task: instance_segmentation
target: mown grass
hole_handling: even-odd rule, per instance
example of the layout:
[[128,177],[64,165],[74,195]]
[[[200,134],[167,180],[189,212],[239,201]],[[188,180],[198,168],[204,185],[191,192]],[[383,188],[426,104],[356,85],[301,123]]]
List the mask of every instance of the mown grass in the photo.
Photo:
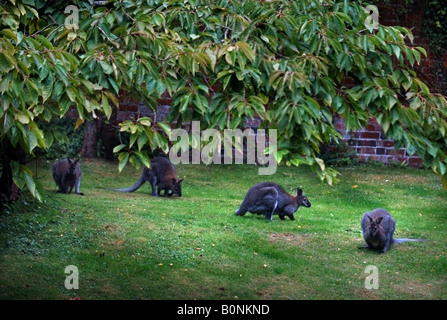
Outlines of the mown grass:
[[[37,203],[28,196],[0,214],[0,299],[66,299],[78,297],[82,299],[400,299],[447,299],[446,227],[447,217],[447,193],[441,189],[439,179],[431,171],[373,165],[340,168],[342,182],[332,187],[321,183],[305,168],[280,167],[274,176],[259,176],[256,167],[245,165],[178,165],[178,175],[185,178],[182,197],[160,198],[150,196],[150,188],[147,184],[134,193],[122,194],[105,189],[130,186],[138,179],[140,172],[128,166],[120,175],[116,163],[84,160],[81,190],[86,196],[56,194],[49,163],[38,163],[35,167],[36,175],[47,190],[44,203]],[[312,204],[312,208],[300,208],[295,214],[296,221],[280,221],[276,215],[273,222],[266,221],[260,216],[250,214],[240,217],[233,215],[249,187],[263,180],[276,181],[292,193],[300,185]],[[427,242],[395,245],[386,255],[364,250],[360,226],[361,214],[377,207],[385,207],[396,219],[396,237],[427,238]],[[64,271],[67,265],[76,265],[79,271],[79,289],[65,289],[64,282],[67,275]],[[365,267],[375,265],[379,272],[379,289],[365,289]]]

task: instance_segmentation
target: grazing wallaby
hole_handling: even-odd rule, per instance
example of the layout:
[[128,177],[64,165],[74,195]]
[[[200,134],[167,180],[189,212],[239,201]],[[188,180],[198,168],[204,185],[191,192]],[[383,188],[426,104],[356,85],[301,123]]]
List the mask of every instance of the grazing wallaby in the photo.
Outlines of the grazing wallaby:
[[389,250],[390,245],[398,243],[402,243],[412,241],[426,241],[423,239],[395,238],[393,236],[395,229],[395,221],[389,212],[381,208],[377,208],[370,212],[364,213],[361,220],[361,224],[363,236],[366,243],[367,248],[385,253]]
[[68,158],[54,162],[52,169],[53,178],[58,187],[58,192],[63,193],[70,194],[73,188],[75,188],[75,193],[79,195],[85,195],[80,192],[80,188],[82,172],[79,163],[78,164],[79,159],[75,160]]
[[140,188],[146,181],[150,183],[152,188],[152,196],[160,196],[162,191],[164,191],[164,196],[172,196],[174,193],[180,197],[182,196],[182,183],[183,179],[178,178],[174,165],[170,162],[168,158],[162,157],[156,157],[151,160],[151,168],[144,168],[142,174],[137,182],[132,187],[121,189],[110,189],[113,190],[123,192],[133,192]]
[[268,182],[262,182],[251,187],[248,191],[241,205],[235,212],[236,215],[243,216],[247,211],[259,215],[263,214],[267,220],[272,220],[273,214],[278,214],[280,219],[284,220],[286,214],[291,220],[295,220],[293,214],[297,211],[300,206],[310,207],[311,204],[300,188],[297,188],[297,194],[295,197],[289,194],[280,186],[274,183]]

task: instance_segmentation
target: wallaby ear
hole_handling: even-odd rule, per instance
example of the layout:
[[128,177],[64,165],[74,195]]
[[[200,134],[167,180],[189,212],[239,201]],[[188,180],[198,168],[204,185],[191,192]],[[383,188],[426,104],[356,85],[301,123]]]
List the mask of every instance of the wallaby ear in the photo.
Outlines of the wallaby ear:
[[371,223],[373,222],[372,218],[368,215],[365,216],[369,219],[370,224]]
[[184,179],[183,178],[178,181],[179,184],[183,182]]
[[297,188],[297,194],[298,196],[302,196],[303,194],[303,192],[301,188]]
[[384,217],[380,217],[376,219],[376,223],[379,224],[380,224],[383,218]]

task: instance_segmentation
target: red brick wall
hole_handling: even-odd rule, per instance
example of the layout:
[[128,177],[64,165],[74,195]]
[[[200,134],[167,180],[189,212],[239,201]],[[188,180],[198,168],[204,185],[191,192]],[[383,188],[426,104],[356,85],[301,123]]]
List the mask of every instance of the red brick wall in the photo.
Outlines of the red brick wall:
[[150,108],[140,101],[123,93],[120,97],[120,104],[118,110],[117,118],[117,122],[121,122],[127,119],[137,119],[141,117],[150,117],[154,122],[163,121],[168,114],[172,100],[167,93],[164,94],[160,100],[159,98],[157,107],[155,111],[151,110]]
[[351,148],[355,151],[360,162],[377,161],[388,164],[397,163],[405,163],[410,166],[414,167],[418,167],[422,165],[422,159],[415,155],[412,156],[408,154],[404,148],[395,149],[393,140],[387,139],[380,125],[372,118],[370,118],[366,127],[362,130],[351,132],[346,131],[345,123],[342,118],[336,117],[335,122],[336,129],[341,133],[344,141],[348,143]]
[[[442,90],[447,90],[447,75],[432,72],[436,63],[443,63],[447,68],[447,52],[440,60],[433,54],[432,54],[426,40],[421,33],[423,23],[425,8],[427,4],[427,0],[419,0],[411,6],[402,8],[402,4],[398,1],[379,7],[379,20],[380,24],[390,26],[397,25],[405,27],[410,29],[414,36],[414,46],[423,46],[427,51],[427,57],[422,57],[421,62],[415,69],[419,78],[430,83],[434,83]],[[381,127],[374,119],[369,119],[366,128],[356,132],[346,132],[346,128],[342,119],[338,118],[335,120],[337,130],[342,133],[344,142],[345,140],[357,154],[360,161],[368,161],[372,160],[387,163],[405,163],[410,166],[414,167],[418,167],[422,165],[422,159],[416,155],[410,156],[404,148],[395,150],[393,140],[386,139]]]

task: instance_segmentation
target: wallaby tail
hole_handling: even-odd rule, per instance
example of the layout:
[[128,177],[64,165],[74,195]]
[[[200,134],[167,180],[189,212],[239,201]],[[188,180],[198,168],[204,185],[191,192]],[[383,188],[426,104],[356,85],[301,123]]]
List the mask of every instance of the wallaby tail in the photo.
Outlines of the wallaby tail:
[[424,239],[420,239],[406,238],[393,238],[393,244],[398,244],[408,242],[425,242],[428,240]]
[[122,192],[133,192],[140,188],[145,182],[145,179],[144,174],[142,174],[137,182],[132,186],[128,188],[118,189],[108,189],[110,190]]

